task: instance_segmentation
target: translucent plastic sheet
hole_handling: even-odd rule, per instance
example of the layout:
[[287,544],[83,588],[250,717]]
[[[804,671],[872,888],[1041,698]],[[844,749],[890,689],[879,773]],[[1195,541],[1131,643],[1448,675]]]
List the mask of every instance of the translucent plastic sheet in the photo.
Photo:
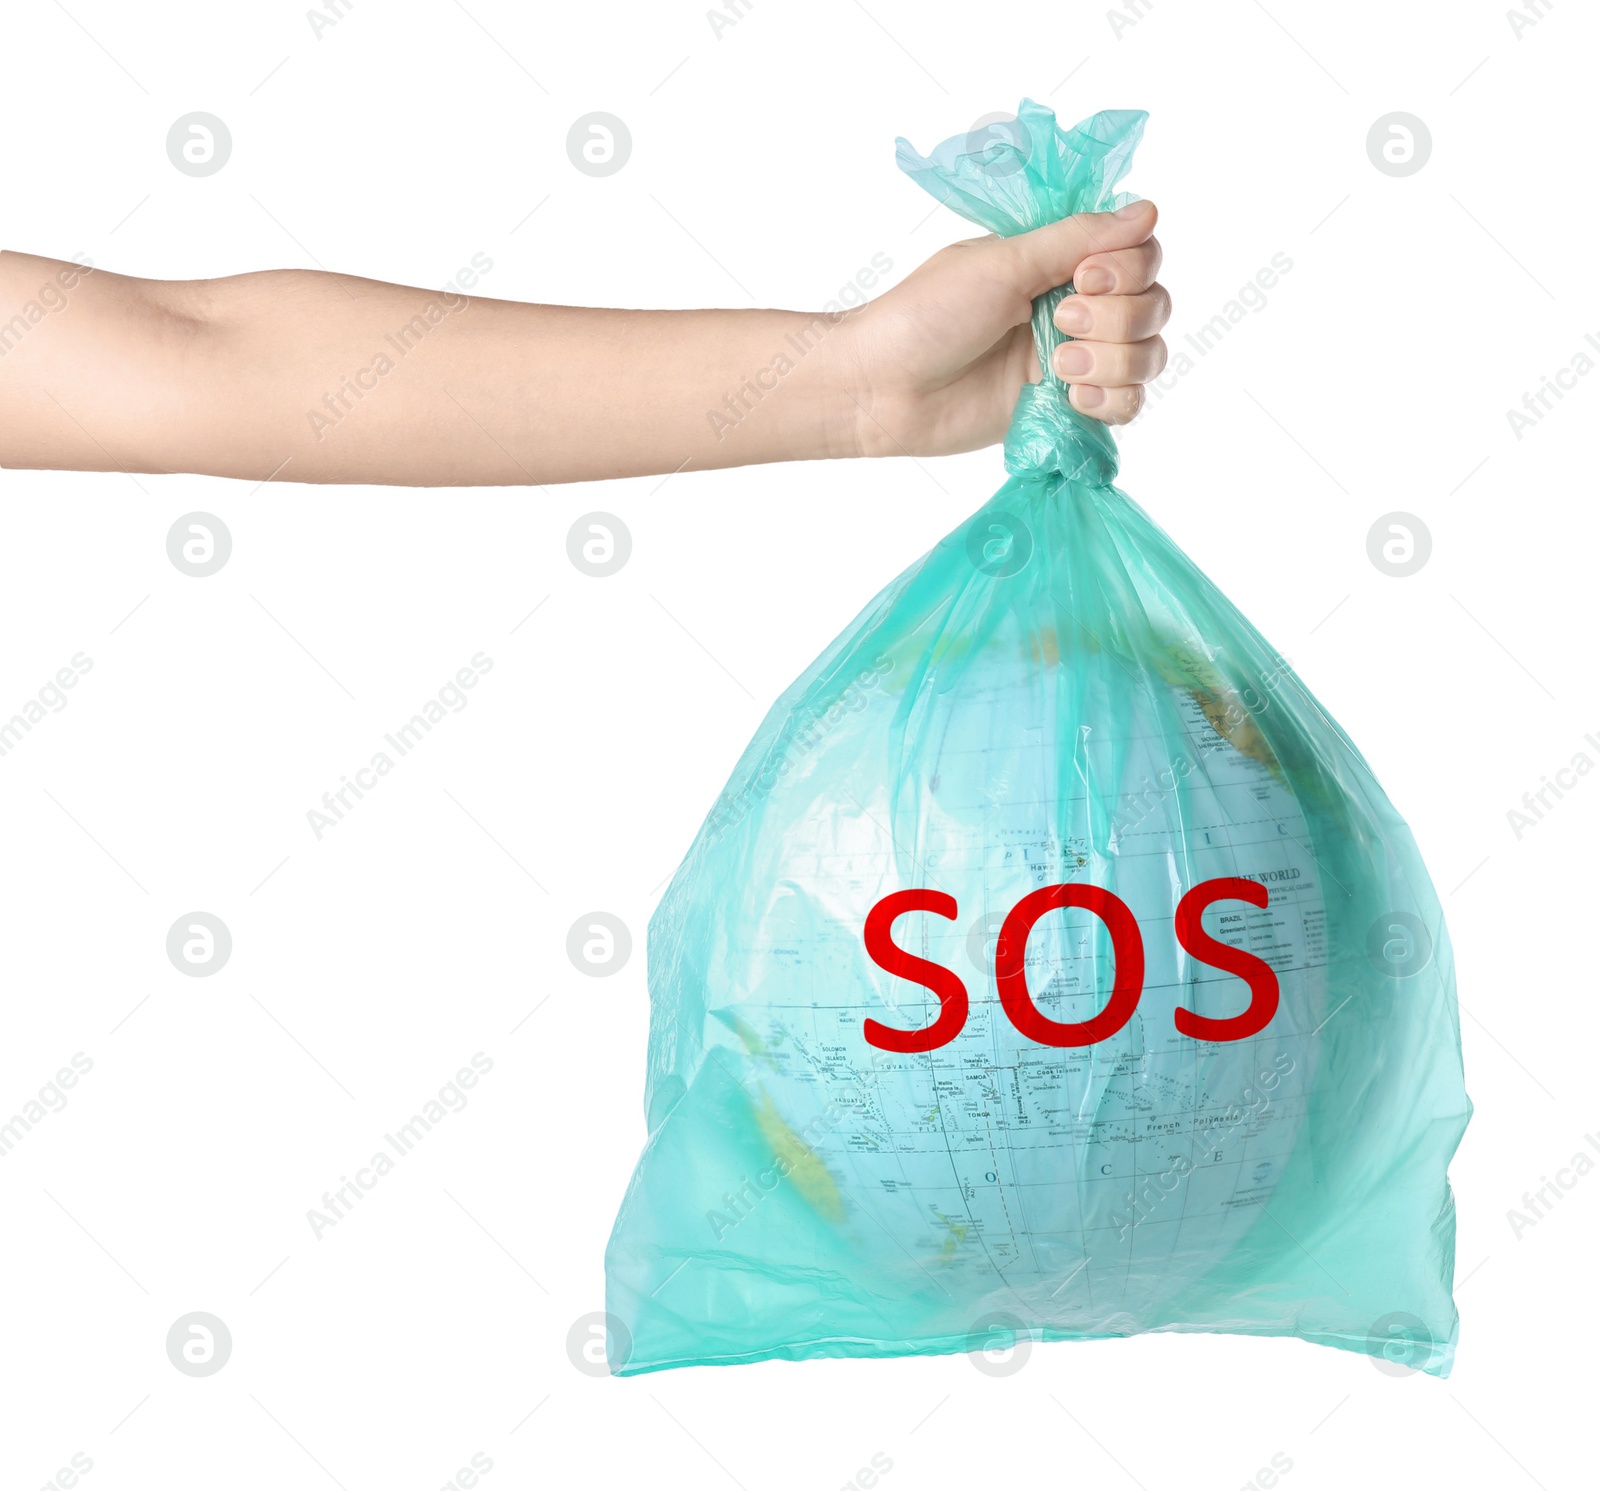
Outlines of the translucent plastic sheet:
[[[1446,1373],[1455,1346],[1454,1213],[1445,1170],[1467,1122],[1450,947],[1439,903],[1410,834],[1355,748],[1279,655],[1119,489],[1110,431],[1075,414],[1047,367],[1059,290],[1035,307],[1044,381],[1023,391],[1004,452],[1009,479],[976,515],[886,588],[771,709],[650,924],[649,1136],[606,1254],[613,1369],[969,1350],[1009,1333],[1051,1341],[1173,1330],[1298,1336]],[[1025,101],[1016,123],[946,143],[925,160],[900,141],[901,168],[960,213],[1003,235],[1114,206],[1144,115],[1109,112],[1062,131],[1049,111]],[[894,1033],[933,1029],[934,1048],[896,1051]]]

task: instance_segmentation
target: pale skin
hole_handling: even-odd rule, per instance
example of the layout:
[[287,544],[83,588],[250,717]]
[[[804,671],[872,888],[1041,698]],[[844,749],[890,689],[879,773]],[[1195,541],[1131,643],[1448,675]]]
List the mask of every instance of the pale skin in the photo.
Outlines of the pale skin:
[[941,250],[876,300],[836,315],[784,310],[643,311],[526,304],[400,286],[339,274],[287,269],[198,281],[142,280],[15,252],[0,253],[0,467],[197,474],[253,480],[429,486],[548,484],[804,459],[957,453],[1001,440],[1022,384],[1039,378],[1029,321],[1032,298],[1070,281],[1078,291],[1057,309],[1057,325],[1074,339],[1056,349],[1054,367],[1077,410],[1112,425],[1132,419],[1167,358],[1160,332],[1170,315],[1152,204],[1143,201],[1114,214],[1080,215],[1014,238],[974,238]]

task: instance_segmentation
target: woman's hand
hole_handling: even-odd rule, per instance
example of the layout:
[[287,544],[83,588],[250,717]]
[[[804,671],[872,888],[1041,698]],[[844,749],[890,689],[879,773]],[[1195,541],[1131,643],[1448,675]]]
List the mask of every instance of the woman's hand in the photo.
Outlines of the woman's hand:
[[936,455],[972,449],[1002,440],[1022,385],[1041,377],[1029,322],[1033,298],[1070,281],[1079,293],[1066,298],[1056,312],[1056,326],[1075,340],[1056,349],[1053,371],[1070,386],[1069,400],[1084,415],[1115,425],[1131,419],[1141,407],[1144,385],[1163,371],[1167,352],[1159,332],[1170,316],[1170,297],[1154,279],[1161,265],[1154,204],[1141,200],[1114,213],[1078,215],[1014,238],[991,236],[959,242],[938,252],[900,284],[854,314],[848,324],[848,374],[854,381],[858,448],[866,455]]
[[519,304],[295,269],[192,282],[147,281],[19,254],[0,253],[0,466],[197,473],[252,480],[423,485],[539,484],[855,455],[941,454],[1001,441],[1023,383],[1039,376],[1029,324],[1032,298],[1072,280],[1079,289],[1057,311],[1058,326],[1075,339],[1054,354],[1077,409],[1113,424],[1133,417],[1145,383],[1163,368],[1168,296],[1156,284],[1155,207],[1140,202],[1116,214],[1081,215],[1021,236],[972,240],[944,249],[877,301],[842,314],[767,310],[641,311]]

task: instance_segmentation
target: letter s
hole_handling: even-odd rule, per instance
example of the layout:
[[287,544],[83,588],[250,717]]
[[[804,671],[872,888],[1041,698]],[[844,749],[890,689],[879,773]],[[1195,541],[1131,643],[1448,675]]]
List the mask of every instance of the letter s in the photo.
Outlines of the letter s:
[[1174,1011],[1177,1031],[1194,1039],[1218,1042],[1242,1040],[1261,1032],[1277,1013],[1280,995],[1279,983],[1272,966],[1254,955],[1219,942],[1203,930],[1200,919],[1204,910],[1217,900],[1241,900],[1262,909],[1268,905],[1268,892],[1264,885],[1237,877],[1212,879],[1195,886],[1180,900],[1174,919],[1177,941],[1192,958],[1245,980],[1251,992],[1251,1002],[1242,1014],[1224,1020],[1200,1016],[1181,1006]]
[[869,1019],[863,1022],[863,1034],[868,1044],[878,1049],[904,1054],[930,1052],[952,1041],[966,1023],[969,1006],[968,992],[959,977],[951,970],[905,951],[893,942],[891,933],[894,919],[909,911],[930,911],[952,922],[958,916],[957,901],[952,895],[927,889],[908,889],[884,897],[869,911],[863,933],[866,950],[876,965],[892,975],[923,985],[939,997],[941,1012],[932,1025],[920,1030],[902,1031]]

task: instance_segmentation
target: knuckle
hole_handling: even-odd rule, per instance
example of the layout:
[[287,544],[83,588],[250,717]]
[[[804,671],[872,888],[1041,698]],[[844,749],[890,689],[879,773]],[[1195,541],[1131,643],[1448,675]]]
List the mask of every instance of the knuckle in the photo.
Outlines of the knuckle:
[[1152,285],[1139,293],[1135,300],[1137,309],[1135,318],[1141,339],[1158,334],[1165,325],[1170,313],[1170,308],[1163,291],[1159,285]]

